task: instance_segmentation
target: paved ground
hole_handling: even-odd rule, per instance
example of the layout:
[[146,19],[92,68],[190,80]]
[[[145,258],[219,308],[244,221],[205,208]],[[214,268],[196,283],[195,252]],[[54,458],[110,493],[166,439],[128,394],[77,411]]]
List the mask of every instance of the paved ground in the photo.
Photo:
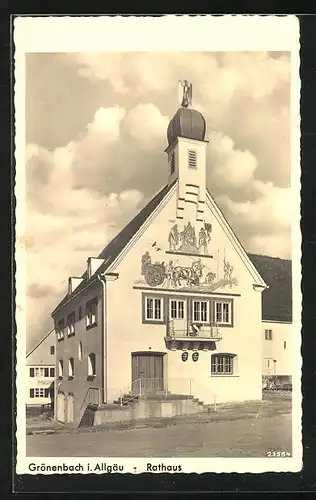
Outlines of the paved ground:
[[50,435],[33,435],[27,436],[27,456],[71,456],[116,457],[120,456],[129,457],[177,457],[265,457],[270,450],[285,452],[291,452],[291,399],[282,399],[278,396],[272,396],[265,400],[262,404],[248,403],[231,408],[221,409],[215,414],[203,414],[192,417],[173,419],[164,422],[160,421],[152,426],[127,430],[116,430],[94,429],[94,432],[82,429],[78,432],[59,433]]

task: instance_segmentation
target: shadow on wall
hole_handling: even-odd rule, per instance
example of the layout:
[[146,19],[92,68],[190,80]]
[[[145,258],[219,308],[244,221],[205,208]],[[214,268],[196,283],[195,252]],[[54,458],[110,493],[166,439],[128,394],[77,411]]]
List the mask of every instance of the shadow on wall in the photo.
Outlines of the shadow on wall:
[[292,377],[287,375],[263,375],[262,378],[262,386],[263,390],[292,390]]

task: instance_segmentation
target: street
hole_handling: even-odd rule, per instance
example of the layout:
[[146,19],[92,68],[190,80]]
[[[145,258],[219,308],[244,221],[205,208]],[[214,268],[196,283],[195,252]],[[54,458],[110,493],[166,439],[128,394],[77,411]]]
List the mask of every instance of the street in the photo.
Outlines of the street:
[[45,456],[120,457],[266,457],[270,451],[285,452],[291,452],[291,401],[282,401],[277,398],[265,401],[261,404],[247,404],[237,409],[219,411],[215,417],[208,414],[200,414],[193,420],[184,420],[174,425],[160,423],[159,427],[149,427],[126,430],[98,430],[93,432],[86,430],[76,433],[60,433],[48,435],[33,435],[27,436],[27,456]]

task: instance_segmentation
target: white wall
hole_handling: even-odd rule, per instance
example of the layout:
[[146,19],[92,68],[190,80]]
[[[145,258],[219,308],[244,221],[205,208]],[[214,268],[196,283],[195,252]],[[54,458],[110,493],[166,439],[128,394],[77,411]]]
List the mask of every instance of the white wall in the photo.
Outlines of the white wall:
[[[30,388],[40,388],[44,389],[49,387],[54,380],[54,377],[30,377],[30,367],[42,367],[55,368],[56,348],[56,344],[55,331],[53,330],[33,351],[31,350],[29,355],[26,358],[26,372],[25,370],[26,380],[25,386],[26,394],[26,405],[39,405],[51,403],[51,398],[49,397],[30,398]],[[51,355],[51,346],[55,347],[55,353]]]
[[[150,251],[154,261],[177,258],[180,265],[190,265],[191,257],[165,255],[164,251],[168,249],[169,221],[175,219],[176,199],[174,195],[152,224],[150,224],[140,239],[114,270],[119,273],[119,280],[107,283],[107,343],[108,401],[119,398],[120,390],[127,393],[131,384],[131,352],[146,350],[165,352],[167,357],[168,389],[178,393],[187,390],[189,379],[194,379],[194,394],[206,402],[213,403],[215,394],[218,401],[239,401],[255,399],[261,399],[262,355],[261,292],[254,292],[252,278],[226,236],[209,211],[205,220],[213,223],[213,230],[211,248],[214,255],[213,259],[201,259],[215,272],[221,266],[225,247],[226,258],[234,265],[234,274],[238,279],[238,285],[231,288],[226,287],[216,291],[222,294],[235,294],[241,296],[232,296],[234,300],[235,323],[233,328],[219,328],[223,338],[218,344],[216,352],[233,353],[238,355],[238,372],[233,376],[211,376],[211,351],[207,352],[199,351],[199,362],[193,363],[190,352],[188,361],[184,363],[181,359],[181,350],[173,351],[167,349],[164,340],[167,326],[142,324],[142,290],[133,288],[140,278],[141,257],[146,250]],[[155,240],[161,251],[155,253],[151,245]],[[156,287],[157,292],[163,293],[163,287]],[[175,291],[175,296],[184,293]]]
[[[263,375],[292,375],[292,341],[293,329],[291,323],[284,323],[270,322],[262,321],[263,356],[262,365]],[[272,340],[265,340],[265,330],[272,330]],[[284,342],[286,342],[286,348],[284,348]]]

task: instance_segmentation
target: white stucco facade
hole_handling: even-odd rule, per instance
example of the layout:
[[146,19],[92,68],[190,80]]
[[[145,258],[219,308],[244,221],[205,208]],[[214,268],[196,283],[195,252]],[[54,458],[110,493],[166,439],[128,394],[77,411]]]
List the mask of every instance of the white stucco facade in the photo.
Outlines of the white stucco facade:
[[[127,391],[131,388],[132,360],[132,353],[139,351],[164,353],[164,365],[165,389],[175,393],[188,393],[191,383],[191,390],[195,396],[208,403],[230,401],[240,401],[249,399],[261,399],[262,381],[261,288],[253,286],[258,278],[249,264],[246,255],[235,240],[233,233],[225,225],[210,198],[208,198],[203,219],[212,223],[212,239],[209,246],[210,256],[200,257],[207,272],[215,273],[219,282],[223,277],[223,264],[225,257],[234,268],[235,285],[230,286],[226,284],[211,292],[198,291],[195,287],[185,291],[165,285],[154,289],[142,281],[140,273],[141,257],[149,250],[153,261],[157,260],[176,259],[177,265],[186,267],[191,265],[192,256],[165,254],[168,249],[168,238],[169,228],[174,224],[177,201],[177,188],[175,187],[171,192],[162,209],[150,219],[136,243],[132,242],[111,270],[119,274],[118,280],[107,283],[107,391],[109,400],[116,399],[121,391]],[[197,299],[212,301],[233,300],[233,326],[222,325],[219,329],[222,339],[216,342],[216,350],[199,351],[199,360],[193,363],[191,350],[187,361],[183,362],[181,356],[182,350],[169,350],[166,346],[165,340],[167,324],[151,324],[142,322],[143,295],[161,295],[167,298],[165,304],[179,297],[191,301]],[[230,375],[211,375],[211,355],[225,353],[234,355],[234,372]],[[169,320],[170,308],[167,304],[166,316]],[[160,248],[159,252],[155,251],[155,247]]]
[[[174,123],[175,129],[188,128],[181,136],[173,140],[166,150],[166,163],[169,162],[169,174],[166,179],[166,186],[98,256],[89,259],[86,273],[53,312],[56,330],[70,314],[74,319],[73,329],[68,336],[66,326],[57,341],[55,417],[62,421],[80,421],[92,391],[100,403],[114,403],[124,394],[149,392],[191,395],[208,404],[237,401],[258,400],[262,399],[262,376],[268,368],[268,358],[276,359],[272,366],[278,373],[291,371],[289,325],[275,323],[271,325],[262,321],[262,296],[267,284],[237,238],[206,188],[206,165],[207,143],[204,139],[203,120],[197,120],[196,111],[189,126],[185,112],[186,120]],[[95,314],[92,325],[88,320],[89,303],[95,300]],[[95,373],[89,374],[89,357],[95,356]],[[273,329],[273,340],[265,341],[264,329]],[[64,372],[57,373],[59,361],[63,361]]]
[[262,371],[263,375],[281,375],[292,376],[292,342],[293,328],[292,323],[287,323],[263,321],[262,326],[263,352],[263,356]]
[[52,330],[29,352],[26,358],[25,382],[26,398],[26,402],[27,406],[38,406],[52,403],[53,399],[53,389],[55,377],[55,352],[56,346],[55,331]]

